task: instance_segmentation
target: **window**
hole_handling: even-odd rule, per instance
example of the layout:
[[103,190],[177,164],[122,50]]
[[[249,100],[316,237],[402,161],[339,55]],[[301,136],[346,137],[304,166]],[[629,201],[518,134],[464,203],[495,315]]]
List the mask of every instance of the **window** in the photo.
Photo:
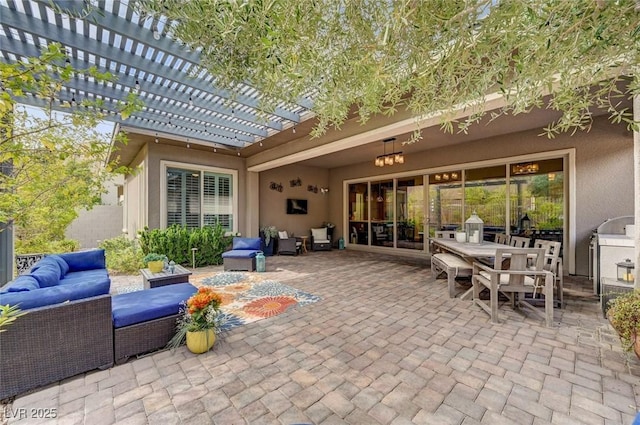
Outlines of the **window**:
[[164,183],[162,206],[164,207],[163,222],[164,227],[176,224],[192,228],[219,223],[227,231],[236,232],[237,228],[235,216],[237,198],[233,183],[237,176],[237,172],[232,170],[224,170],[205,167],[194,169],[185,164],[176,164],[163,161],[166,179]]

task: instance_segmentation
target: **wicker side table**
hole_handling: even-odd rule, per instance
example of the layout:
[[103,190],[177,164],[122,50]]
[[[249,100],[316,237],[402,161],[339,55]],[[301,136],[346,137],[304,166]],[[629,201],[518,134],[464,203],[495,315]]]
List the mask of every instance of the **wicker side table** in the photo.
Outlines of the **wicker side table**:
[[152,273],[148,268],[142,269],[140,271],[143,277],[144,288],[148,289],[168,285],[179,283],[189,283],[189,276],[193,273],[180,265],[175,265],[175,269],[173,273],[166,270],[158,273]]
[[603,314],[606,318],[606,308],[608,301],[615,299],[618,295],[634,291],[634,283],[632,282],[625,283],[614,278],[602,277],[601,280],[601,307]]

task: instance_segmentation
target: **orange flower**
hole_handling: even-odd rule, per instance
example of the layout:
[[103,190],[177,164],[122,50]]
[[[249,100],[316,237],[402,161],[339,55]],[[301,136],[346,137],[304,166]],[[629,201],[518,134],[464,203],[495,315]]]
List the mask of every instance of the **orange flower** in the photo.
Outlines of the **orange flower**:
[[216,309],[221,303],[223,298],[212,289],[208,287],[200,287],[197,293],[188,299],[187,304],[188,309],[191,314],[201,311],[208,307],[209,305],[213,305]]

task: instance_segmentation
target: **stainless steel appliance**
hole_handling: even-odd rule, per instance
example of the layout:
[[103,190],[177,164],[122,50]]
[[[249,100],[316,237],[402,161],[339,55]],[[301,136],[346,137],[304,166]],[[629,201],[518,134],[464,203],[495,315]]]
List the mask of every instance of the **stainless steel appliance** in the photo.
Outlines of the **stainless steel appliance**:
[[591,261],[594,294],[600,294],[602,278],[611,278],[615,280],[617,276],[616,263],[623,261],[627,258],[634,258],[634,247],[633,234],[634,216],[623,216],[606,220],[595,230],[591,240],[590,251],[592,256]]

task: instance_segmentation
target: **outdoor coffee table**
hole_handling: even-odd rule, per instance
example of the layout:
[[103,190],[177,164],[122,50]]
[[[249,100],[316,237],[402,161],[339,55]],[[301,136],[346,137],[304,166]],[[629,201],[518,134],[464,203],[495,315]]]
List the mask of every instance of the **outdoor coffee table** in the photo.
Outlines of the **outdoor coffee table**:
[[193,273],[180,265],[175,265],[175,271],[172,273],[167,270],[163,270],[162,272],[156,273],[151,272],[148,268],[141,269],[140,271],[143,277],[144,288],[148,289],[168,285],[179,283],[184,283],[189,282],[189,276]]

